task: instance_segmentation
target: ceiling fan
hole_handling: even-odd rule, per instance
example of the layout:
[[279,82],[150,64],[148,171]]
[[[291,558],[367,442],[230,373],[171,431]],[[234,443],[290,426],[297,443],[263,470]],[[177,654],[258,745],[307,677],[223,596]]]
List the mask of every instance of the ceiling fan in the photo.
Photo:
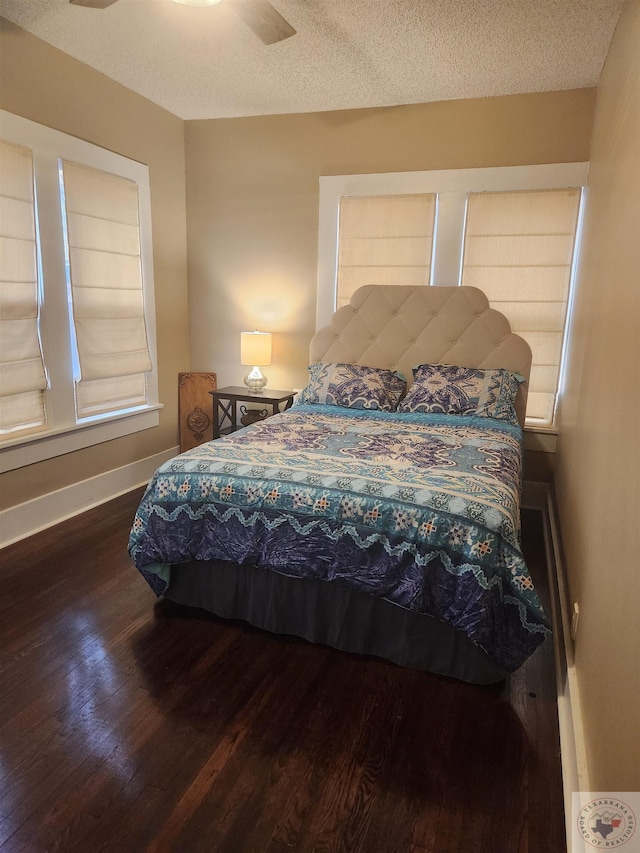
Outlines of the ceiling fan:
[[[224,0],[231,6],[263,43],[269,45],[283,40],[295,34],[296,30],[279,14],[267,0]],[[69,0],[70,4],[97,9],[104,9],[118,1],[116,0]],[[185,5],[196,5],[201,6],[218,4],[222,0],[174,0]]]

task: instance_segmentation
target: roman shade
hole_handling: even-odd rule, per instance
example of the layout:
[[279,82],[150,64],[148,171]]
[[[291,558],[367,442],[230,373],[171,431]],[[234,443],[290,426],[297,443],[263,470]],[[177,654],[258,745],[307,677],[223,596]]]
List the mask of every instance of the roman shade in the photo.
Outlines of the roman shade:
[[64,201],[73,316],[79,362],[80,378],[76,385],[77,414],[82,417],[146,403],[145,373],[152,369],[145,324],[137,184],[133,181],[63,160]]
[[462,284],[479,288],[486,294],[492,307],[500,311],[509,319],[513,331],[525,338],[531,347],[533,355],[527,410],[527,422],[549,427],[553,421],[558,384],[581,191],[578,187],[561,190],[469,193],[464,249]]
[[342,197],[340,204],[337,286],[337,307],[348,305],[351,297],[359,287],[370,284],[383,285],[428,285],[430,281],[431,260],[436,198],[435,194],[416,194],[363,197]]
[[27,147],[0,141],[0,433],[41,428],[45,423],[44,394],[47,384],[38,330],[39,306],[32,151]]

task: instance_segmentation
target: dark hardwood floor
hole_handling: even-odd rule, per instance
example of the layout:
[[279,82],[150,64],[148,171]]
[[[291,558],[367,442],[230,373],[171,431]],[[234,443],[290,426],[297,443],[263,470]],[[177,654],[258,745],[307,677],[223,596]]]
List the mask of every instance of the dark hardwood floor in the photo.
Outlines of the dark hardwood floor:
[[[238,853],[558,853],[565,847],[552,642],[548,640],[505,685],[478,687],[266,633],[242,624],[192,616],[159,603],[127,557],[126,544],[138,491],[0,551],[0,851],[122,851],[159,851]],[[536,511],[523,513],[524,552],[542,593],[546,585],[541,518]]]

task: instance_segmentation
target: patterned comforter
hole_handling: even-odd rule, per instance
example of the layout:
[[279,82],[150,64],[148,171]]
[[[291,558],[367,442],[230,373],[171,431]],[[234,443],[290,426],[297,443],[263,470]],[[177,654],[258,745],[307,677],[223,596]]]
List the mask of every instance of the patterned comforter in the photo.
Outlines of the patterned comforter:
[[319,578],[382,597],[402,607],[436,617],[460,630],[507,671],[514,671],[544,639],[549,630],[519,546],[519,500],[522,452],[520,428],[502,421],[473,417],[373,412],[318,405],[300,405],[223,439],[204,444],[163,464],[152,478],[135,517],[129,547],[133,561],[157,595],[167,589],[172,564],[213,558],[264,567],[287,575]]

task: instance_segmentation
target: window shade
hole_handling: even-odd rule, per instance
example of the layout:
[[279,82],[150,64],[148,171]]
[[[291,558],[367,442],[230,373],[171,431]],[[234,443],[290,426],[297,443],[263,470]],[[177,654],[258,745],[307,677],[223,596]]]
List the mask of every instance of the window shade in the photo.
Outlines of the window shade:
[[367,284],[404,285],[429,285],[435,210],[435,195],[430,194],[370,197],[346,197],[341,199],[340,208],[337,284],[337,308],[349,303],[351,295],[360,287]]
[[580,199],[580,189],[481,193],[469,194],[465,238],[462,284],[479,287],[486,294],[492,306],[506,315],[514,332],[525,338],[531,346],[533,358],[527,408],[527,421],[550,426],[554,415]]
[[81,417],[110,411],[146,402],[145,373],[152,369],[145,325],[138,206],[138,189],[135,182],[64,160],[63,176],[69,273],[75,332],[81,377],[76,386],[77,413]]
[[39,336],[38,324],[39,310],[32,152],[28,148],[0,141],[0,433],[38,428],[45,425],[44,393],[47,383]]

